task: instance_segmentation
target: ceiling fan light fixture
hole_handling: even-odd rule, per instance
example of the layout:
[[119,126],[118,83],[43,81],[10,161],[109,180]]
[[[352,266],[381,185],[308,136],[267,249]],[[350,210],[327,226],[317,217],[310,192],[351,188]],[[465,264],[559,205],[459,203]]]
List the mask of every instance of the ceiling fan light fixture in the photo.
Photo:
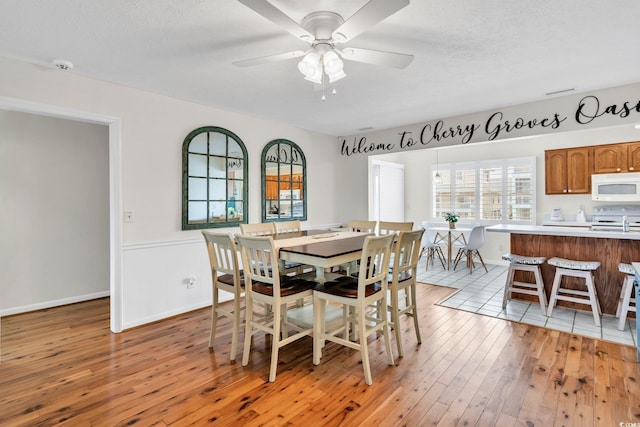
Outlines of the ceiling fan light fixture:
[[345,77],[346,77],[346,75],[342,69],[341,69],[336,72],[331,74],[327,73],[329,80],[330,83],[333,83]]
[[309,75],[305,75],[305,80],[307,80],[317,84],[322,84],[323,76],[323,69],[321,64],[318,64],[318,65],[314,70],[313,74]]
[[343,68],[343,61],[339,57],[336,52],[332,51],[326,51],[323,56],[323,61],[325,72],[329,75],[336,73],[341,72]]
[[301,73],[307,78],[311,78],[317,74],[319,69],[321,69],[320,64],[320,56],[315,52],[309,52],[298,64],[298,68]]

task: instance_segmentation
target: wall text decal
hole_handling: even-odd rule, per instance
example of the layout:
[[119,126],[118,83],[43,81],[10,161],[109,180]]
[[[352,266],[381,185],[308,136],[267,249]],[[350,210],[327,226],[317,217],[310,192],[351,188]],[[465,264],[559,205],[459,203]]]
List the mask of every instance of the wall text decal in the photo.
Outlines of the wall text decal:
[[[510,119],[503,111],[492,112],[485,120],[479,122],[461,123],[447,126],[444,120],[426,124],[416,130],[401,130],[393,134],[396,141],[378,142],[369,142],[366,136],[354,136],[352,141],[348,142],[346,138],[341,139],[341,155],[348,156],[359,154],[373,154],[425,147],[431,144],[440,146],[444,145],[465,144],[473,142],[491,141],[513,137],[535,135],[537,130],[543,129],[562,130],[569,123],[580,125],[593,125],[596,120],[605,117],[612,117],[620,119],[626,119],[634,113],[640,113],[640,101],[626,101],[602,105],[598,97],[593,95],[587,95],[580,99],[573,115],[556,112],[535,117],[522,117],[512,114]],[[569,116],[573,116],[574,122],[568,121]]]

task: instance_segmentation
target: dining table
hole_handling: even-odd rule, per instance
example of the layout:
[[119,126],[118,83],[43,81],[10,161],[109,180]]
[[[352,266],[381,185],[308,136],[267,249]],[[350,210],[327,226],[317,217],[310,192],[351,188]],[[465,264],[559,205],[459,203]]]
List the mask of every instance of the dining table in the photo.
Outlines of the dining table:
[[461,242],[466,246],[466,240],[465,233],[468,233],[473,229],[469,227],[458,227],[452,228],[448,226],[431,226],[430,229],[436,232],[433,244],[438,244],[446,241],[447,245],[447,270],[450,270],[452,259],[452,247],[455,242]]
[[293,262],[314,266],[315,270],[315,280],[320,283],[325,283],[325,269],[355,262],[360,259],[365,239],[370,233],[347,231],[307,230],[299,233],[287,233],[278,235],[274,240],[274,245],[279,251],[279,260]]

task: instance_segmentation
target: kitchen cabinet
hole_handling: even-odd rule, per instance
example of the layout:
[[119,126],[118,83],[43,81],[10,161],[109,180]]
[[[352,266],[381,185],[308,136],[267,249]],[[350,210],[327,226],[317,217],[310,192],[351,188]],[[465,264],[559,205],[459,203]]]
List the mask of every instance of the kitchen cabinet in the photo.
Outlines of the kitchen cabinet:
[[603,173],[636,172],[640,172],[640,142],[627,143],[604,145],[593,147],[594,169],[594,173],[598,174]]
[[593,170],[591,153],[589,147],[579,147],[566,149],[548,150],[545,151],[545,182],[546,194],[587,194],[591,192],[590,179]]

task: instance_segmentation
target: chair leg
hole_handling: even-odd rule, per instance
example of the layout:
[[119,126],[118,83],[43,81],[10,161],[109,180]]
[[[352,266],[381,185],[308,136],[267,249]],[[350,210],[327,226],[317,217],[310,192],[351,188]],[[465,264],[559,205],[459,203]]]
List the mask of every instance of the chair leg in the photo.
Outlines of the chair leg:
[[515,269],[510,265],[508,270],[507,277],[505,284],[505,288],[503,298],[502,308],[505,309],[507,304],[508,300],[510,300],[512,295],[511,288],[513,285],[514,276],[515,272]]
[[546,296],[544,289],[544,284],[540,268],[536,268],[534,271],[534,276],[537,288],[538,295],[542,313],[546,314],[547,307],[547,303]]
[[269,382],[274,382],[276,377],[277,370],[278,356],[280,344],[280,340],[281,327],[283,318],[282,316],[283,310],[282,306],[275,305],[274,310],[272,341],[272,346],[270,366]]
[[398,352],[399,357],[403,357],[403,346],[401,334],[401,328],[399,322],[399,305],[398,290],[394,288],[391,292],[391,317],[395,335]]
[[547,312],[547,316],[552,316],[552,312],[555,305],[557,301],[557,294],[559,286],[561,281],[562,276],[557,270],[555,274],[555,275],[548,307]]
[[593,274],[588,274],[585,278],[589,295],[591,302],[592,310],[594,319],[596,326],[601,326],[600,315],[601,311],[595,290],[593,278]]
[[410,288],[411,300],[412,310],[412,314],[414,323],[414,327],[418,344],[422,344],[419,325],[417,309],[416,290],[416,284],[414,283]]
[[387,320],[385,318],[384,323],[383,330],[383,334],[385,342],[385,350],[387,354],[387,359],[388,365],[393,366],[394,364],[394,359],[391,347],[390,336],[389,325]]
[[[359,345],[363,367],[364,372],[365,382],[368,385],[372,385],[372,377],[371,375],[367,341],[366,328],[365,312],[364,307],[358,307],[358,311],[357,315],[358,319]],[[385,339],[389,336],[387,335]]]
[[475,252],[485,270],[486,273],[488,273],[488,270],[479,251],[480,250],[475,250]]
[[218,294],[218,290],[214,283],[213,290],[212,315],[210,335],[209,343],[209,347],[212,348],[214,347],[215,336],[216,334],[217,320]]
[[238,338],[240,325],[240,311],[241,311],[239,298],[235,298],[234,301],[233,325],[232,336],[232,347],[230,353],[230,360],[235,361],[237,353]]
[[633,289],[634,276],[628,276],[624,281],[621,293],[622,297],[619,303],[619,318],[617,328],[619,330],[624,330],[625,328],[627,314],[629,310],[629,306]]
[[438,256],[441,263],[443,269],[445,269],[445,256],[441,247],[437,247],[436,252]]
[[456,269],[458,264],[462,257],[464,251],[463,249],[459,249],[456,255],[454,262],[454,270]]
[[251,297],[245,296],[245,333],[244,341],[242,362],[242,366],[246,366],[248,364],[253,330],[252,321],[253,323],[253,302]]

